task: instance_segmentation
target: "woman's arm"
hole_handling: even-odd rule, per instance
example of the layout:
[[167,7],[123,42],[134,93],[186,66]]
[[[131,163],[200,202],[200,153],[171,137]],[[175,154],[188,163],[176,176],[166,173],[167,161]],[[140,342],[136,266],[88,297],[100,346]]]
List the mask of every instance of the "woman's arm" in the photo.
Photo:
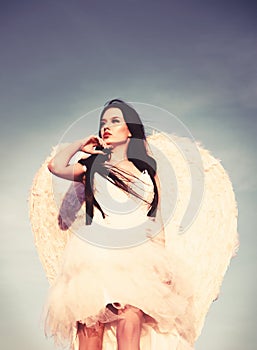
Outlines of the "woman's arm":
[[100,150],[95,150],[95,147],[98,146],[106,147],[105,143],[102,139],[97,136],[92,135],[85,139],[75,141],[75,142],[69,145],[55,155],[53,159],[49,162],[48,167],[49,171],[57,176],[69,180],[82,182],[82,177],[85,171],[84,166],[78,163],[74,164],[69,164],[71,159],[78,151],[82,151],[86,153],[93,154],[106,154]]

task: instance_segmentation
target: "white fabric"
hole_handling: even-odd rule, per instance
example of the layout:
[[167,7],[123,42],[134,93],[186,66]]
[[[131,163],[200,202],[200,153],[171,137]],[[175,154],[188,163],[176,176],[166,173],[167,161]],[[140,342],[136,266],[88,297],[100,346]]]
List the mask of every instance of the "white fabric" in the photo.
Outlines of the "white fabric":
[[[156,329],[161,332],[169,332],[182,322],[180,315],[184,315],[189,303],[191,288],[184,289],[183,294],[179,293],[173,280],[171,260],[166,253],[164,242],[160,243],[158,235],[149,239],[149,227],[155,223],[147,218],[147,214],[153,195],[153,187],[150,176],[145,171],[137,181],[132,183],[132,188],[143,196],[148,201],[145,202],[131,194],[126,193],[96,173],[94,182],[96,198],[107,216],[105,220],[96,209],[93,224],[86,227],[82,221],[81,226],[84,232],[78,231],[88,239],[88,232],[91,240],[98,234],[101,226],[102,234],[110,238],[111,231],[115,231],[117,236],[134,236],[136,245],[120,249],[114,243],[114,249],[96,246],[75,235],[71,237],[65,249],[61,271],[50,290],[46,310],[46,331],[54,335],[58,344],[65,338],[70,340],[72,327],[76,325],[76,321],[80,321],[89,327],[97,325],[98,321],[106,323],[118,319],[111,313],[106,313],[105,306],[110,303],[119,302],[124,305],[132,305],[142,310],[156,321]],[[138,244],[136,235],[137,231],[144,243]],[[123,203],[123,206],[114,208],[114,198],[117,204]],[[110,198],[106,200],[109,194],[113,199],[113,203],[109,204]],[[146,237],[142,237],[142,230]],[[159,235],[164,234],[161,230]]]

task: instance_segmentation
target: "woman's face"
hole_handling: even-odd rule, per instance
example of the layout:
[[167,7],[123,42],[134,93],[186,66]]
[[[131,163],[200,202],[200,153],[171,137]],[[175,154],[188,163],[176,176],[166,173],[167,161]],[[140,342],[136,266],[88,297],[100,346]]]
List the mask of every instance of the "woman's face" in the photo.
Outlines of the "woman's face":
[[127,142],[128,139],[131,134],[124,119],[122,112],[119,108],[110,108],[106,110],[100,122],[100,130],[101,138],[108,144],[119,144]]

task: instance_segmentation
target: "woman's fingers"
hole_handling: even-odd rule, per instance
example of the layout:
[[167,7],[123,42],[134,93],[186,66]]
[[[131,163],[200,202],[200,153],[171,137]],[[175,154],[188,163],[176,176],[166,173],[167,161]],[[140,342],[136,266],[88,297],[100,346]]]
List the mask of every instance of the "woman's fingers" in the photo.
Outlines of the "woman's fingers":
[[107,145],[105,141],[99,137],[94,135],[93,134],[84,141],[84,145],[81,147],[81,151],[91,154],[105,154],[105,152],[101,150],[96,150],[95,147],[99,146],[103,148],[104,149],[108,148],[112,148],[111,146]]

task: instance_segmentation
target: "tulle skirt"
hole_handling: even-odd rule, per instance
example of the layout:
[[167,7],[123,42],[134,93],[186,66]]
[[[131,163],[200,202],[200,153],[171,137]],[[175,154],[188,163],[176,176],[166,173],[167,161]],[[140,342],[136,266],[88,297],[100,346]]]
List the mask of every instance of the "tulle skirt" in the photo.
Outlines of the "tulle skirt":
[[[179,281],[180,291],[176,285],[176,279],[172,273],[172,265],[176,263],[168,257],[164,247],[156,242],[150,240],[140,245],[124,249],[108,249],[95,246],[78,237],[73,235],[69,241],[64,252],[62,268],[54,283],[50,289],[44,311],[45,328],[46,334],[54,337],[56,344],[64,346],[72,343],[74,339],[74,330],[78,322],[83,323],[90,327],[97,327],[100,321],[115,330],[115,323],[123,316],[121,311],[118,315],[105,306],[114,303],[119,303],[122,308],[133,306],[143,311],[144,317],[142,336],[150,327],[158,333],[168,334],[177,330],[182,323],[190,303],[190,294],[192,290],[185,288],[181,289],[181,281]],[[108,343],[108,337],[105,337],[104,341]]]

